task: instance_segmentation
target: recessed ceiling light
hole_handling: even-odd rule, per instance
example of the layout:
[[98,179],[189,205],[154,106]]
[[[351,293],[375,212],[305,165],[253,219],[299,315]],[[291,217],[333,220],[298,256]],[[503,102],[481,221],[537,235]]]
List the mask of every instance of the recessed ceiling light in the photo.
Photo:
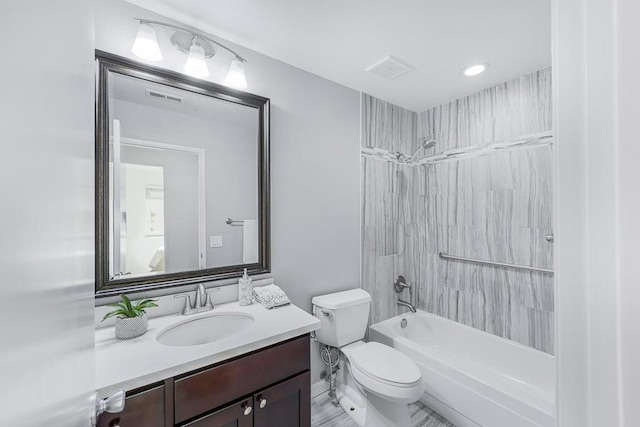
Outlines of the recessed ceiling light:
[[477,64],[466,67],[462,70],[462,74],[469,77],[478,75],[485,71],[491,66],[487,63],[479,63],[481,64]]

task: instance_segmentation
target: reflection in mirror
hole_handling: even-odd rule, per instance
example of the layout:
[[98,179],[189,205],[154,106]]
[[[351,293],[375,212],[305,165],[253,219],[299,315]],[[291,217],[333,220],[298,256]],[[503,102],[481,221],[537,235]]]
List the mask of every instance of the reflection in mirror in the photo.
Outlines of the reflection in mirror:
[[[133,73],[110,72],[105,67],[101,81],[106,85],[101,111],[103,123],[103,139],[108,136],[108,149],[102,148],[108,161],[103,161],[108,197],[102,197],[107,206],[102,208],[107,217],[107,239],[102,233],[105,275],[97,289],[130,287],[139,283],[153,284],[155,280],[164,285],[199,277],[210,278],[223,269],[226,274],[240,272],[243,268],[230,268],[258,264],[258,268],[266,269],[264,207],[266,203],[264,165],[264,107],[254,102],[234,102],[177,85],[141,77]],[[262,105],[268,105],[268,100],[261,99]]]
[[[119,162],[115,154],[111,156],[110,171],[114,164],[120,164],[119,173],[110,175],[110,208],[114,213],[110,236],[113,263],[109,273],[112,278],[128,275],[138,276],[148,274],[194,270],[206,267],[206,258],[199,255],[206,254],[203,237],[206,232],[204,204],[199,201],[204,188],[204,173],[200,173],[200,167],[204,164],[204,150],[120,137],[114,139],[113,147],[120,140],[120,149],[111,149],[111,153],[119,153]],[[113,235],[120,235],[120,242],[113,240]]]
[[[163,177],[164,171],[162,167],[130,163],[121,163],[121,184],[118,191],[110,190],[110,205],[113,209],[113,197],[118,197],[120,201],[122,214],[120,218],[116,218],[120,231],[119,256],[110,257],[110,277],[114,277],[129,274],[143,274],[148,271],[155,272],[164,272],[164,198]],[[110,237],[110,247],[114,247],[113,234],[114,227],[112,222]],[[114,166],[110,165],[111,178]]]

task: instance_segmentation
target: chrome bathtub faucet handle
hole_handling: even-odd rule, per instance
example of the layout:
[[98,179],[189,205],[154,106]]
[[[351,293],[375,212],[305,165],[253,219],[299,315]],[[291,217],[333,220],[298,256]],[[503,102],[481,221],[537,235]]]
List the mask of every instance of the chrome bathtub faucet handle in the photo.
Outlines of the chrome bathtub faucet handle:
[[395,281],[393,286],[396,293],[401,293],[404,289],[408,289],[411,288],[411,283],[408,283],[403,275],[399,275]]

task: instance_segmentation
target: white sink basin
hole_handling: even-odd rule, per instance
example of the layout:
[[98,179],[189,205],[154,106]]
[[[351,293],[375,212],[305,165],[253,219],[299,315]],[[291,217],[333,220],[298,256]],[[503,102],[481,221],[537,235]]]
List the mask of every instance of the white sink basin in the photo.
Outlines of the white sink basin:
[[215,313],[187,320],[171,326],[160,332],[156,339],[161,344],[168,346],[192,346],[206,344],[217,341],[235,334],[248,327],[254,322],[254,318],[250,314],[240,313]]

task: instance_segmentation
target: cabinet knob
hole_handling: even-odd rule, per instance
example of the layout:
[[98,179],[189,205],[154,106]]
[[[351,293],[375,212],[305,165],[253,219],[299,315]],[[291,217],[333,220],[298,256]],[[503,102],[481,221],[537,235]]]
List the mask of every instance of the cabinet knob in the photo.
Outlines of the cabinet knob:
[[244,402],[241,407],[245,410],[243,412],[245,416],[246,416],[250,415],[252,411],[252,407],[247,404],[249,403],[245,402]]
[[258,397],[259,401],[259,406],[260,408],[264,408],[267,404],[267,400],[260,396]]

